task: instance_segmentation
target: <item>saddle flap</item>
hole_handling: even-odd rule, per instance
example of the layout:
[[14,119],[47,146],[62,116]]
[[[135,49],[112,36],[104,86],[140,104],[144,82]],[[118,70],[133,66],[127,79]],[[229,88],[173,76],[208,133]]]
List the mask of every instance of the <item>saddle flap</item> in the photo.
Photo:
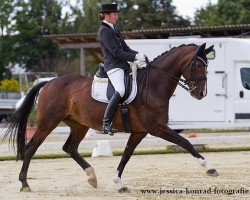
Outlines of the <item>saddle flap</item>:
[[[92,83],[92,87],[91,96],[96,100],[104,103],[108,103],[110,98],[112,97],[115,91],[111,83],[107,83],[110,82],[107,78],[102,78],[99,76],[103,73],[98,73],[98,77],[97,74],[96,74]],[[136,96],[137,92],[137,82],[136,78],[137,74],[137,64],[134,62],[130,64],[131,69],[128,73],[124,73],[128,75],[126,75],[124,80],[125,86],[127,89],[125,90],[125,94],[122,101],[128,104],[133,101]],[[105,73],[103,66],[105,65],[100,65],[98,71],[102,72],[102,69]],[[131,72],[132,69],[132,74]]]
[[[125,71],[124,79],[125,91],[124,97],[122,98],[122,102],[124,102],[129,96],[132,90],[132,86],[133,78],[131,72],[131,70],[127,70],[129,71]],[[109,79],[108,83],[107,94],[106,92],[108,100],[110,100],[114,94],[115,92],[114,86],[113,85]]]

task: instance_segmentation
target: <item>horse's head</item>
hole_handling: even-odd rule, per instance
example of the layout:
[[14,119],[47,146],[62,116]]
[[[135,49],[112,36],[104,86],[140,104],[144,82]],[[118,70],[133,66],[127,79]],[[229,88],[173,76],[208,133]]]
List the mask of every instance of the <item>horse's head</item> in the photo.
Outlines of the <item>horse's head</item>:
[[181,70],[182,74],[182,75],[186,80],[185,79],[185,84],[187,84],[190,92],[191,96],[199,100],[200,100],[207,95],[207,66],[208,64],[206,55],[213,50],[213,45],[206,49],[206,47],[205,49],[206,43],[205,43],[200,46],[196,47],[196,49],[192,50],[192,53],[189,53],[188,61],[186,65],[185,64]]

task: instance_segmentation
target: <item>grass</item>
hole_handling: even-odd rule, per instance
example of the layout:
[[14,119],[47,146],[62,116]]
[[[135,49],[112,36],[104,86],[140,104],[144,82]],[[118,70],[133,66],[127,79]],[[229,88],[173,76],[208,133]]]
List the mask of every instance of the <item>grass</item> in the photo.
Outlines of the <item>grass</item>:
[[[178,153],[188,153],[184,151],[177,151],[173,148],[165,148],[163,149],[159,149],[155,150],[149,149],[151,150],[134,150],[136,151],[132,154],[135,155],[142,155],[159,154]],[[233,147],[213,148],[208,148],[198,151],[201,152],[229,152],[246,151],[250,151],[250,146],[248,147],[249,146],[245,147]],[[69,158],[70,156],[64,153],[53,153],[51,154],[40,154],[36,155],[31,159],[50,159],[65,158]],[[0,161],[16,160],[16,156],[0,156]],[[113,153],[114,156],[121,156],[123,152],[122,150],[114,150]],[[83,157],[91,157],[92,152],[85,152],[79,154]]]
[[224,128],[226,129],[220,128],[221,129],[217,128],[219,129],[215,128],[209,128],[207,129],[190,129],[190,130],[195,132],[198,133],[219,133],[234,132],[249,132],[250,130],[249,128]]

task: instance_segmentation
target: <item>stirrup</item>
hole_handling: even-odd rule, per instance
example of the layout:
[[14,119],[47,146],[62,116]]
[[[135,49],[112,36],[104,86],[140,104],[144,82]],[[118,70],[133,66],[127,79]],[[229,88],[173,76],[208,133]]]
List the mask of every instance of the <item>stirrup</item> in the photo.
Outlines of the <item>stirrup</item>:
[[108,135],[113,136],[115,132],[119,132],[114,128],[113,128],[112,124],[103,124],[101,132],[101,134],[110,134]]

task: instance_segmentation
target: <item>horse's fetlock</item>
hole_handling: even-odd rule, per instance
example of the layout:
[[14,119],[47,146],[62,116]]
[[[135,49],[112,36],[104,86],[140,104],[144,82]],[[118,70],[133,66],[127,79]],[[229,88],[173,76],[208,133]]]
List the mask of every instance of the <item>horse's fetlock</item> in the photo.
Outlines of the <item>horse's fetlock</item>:
[[19,181],[23,182],[21,181],[26,180],[26,176],[24,174],[20,174],[19,177]]
[[62,147],[63,151],[65,151],[67,154],[69,152],[68,148],[64,146],[63,145],[63,149]]

